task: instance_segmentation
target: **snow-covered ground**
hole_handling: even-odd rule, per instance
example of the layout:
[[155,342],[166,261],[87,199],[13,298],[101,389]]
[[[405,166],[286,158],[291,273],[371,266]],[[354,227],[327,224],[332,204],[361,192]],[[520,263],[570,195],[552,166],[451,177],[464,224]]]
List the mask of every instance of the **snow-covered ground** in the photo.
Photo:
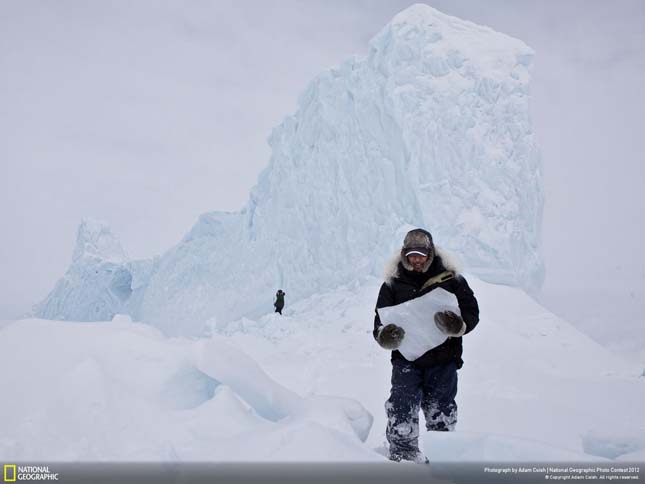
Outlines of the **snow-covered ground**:
[[[8,460],[153,461],[384,461],[385,419],[383,405],[389,390],[389,354],[377,346],[371,335],[373,309],[380,282],[373,280],[307,298],[286,308],[283,317],[270,313],[257,320],[245,319],[219,324],[207,338],[167,338],[151,325],[131,322],[126,316],[97,324],[33,319],[14,321],[0,326],[0,455]],[[465,337],[465,366],[459,373],[459,422],[455,433],[425,433],[421,443],[431,461],[572,461],[613,459],[638,461],[645,459],[645,381],[641,366],[622,360],[534,302],[519,289],[485,283],[468,276],[481,307],[481,322],[474,332]]]

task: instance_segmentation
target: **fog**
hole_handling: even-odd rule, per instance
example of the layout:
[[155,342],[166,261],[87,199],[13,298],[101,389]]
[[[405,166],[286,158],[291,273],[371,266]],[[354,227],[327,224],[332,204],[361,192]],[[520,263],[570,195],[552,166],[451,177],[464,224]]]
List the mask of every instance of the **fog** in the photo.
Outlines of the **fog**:
[[[11,0],[0,3],[0,141],[2,241],[0,263],[4,272],[0,289],[0,319],[20,317],[45,296],[69,265],[79,221],[85,215],[108,220],[130,257],[151,257],[175,245],[203,211],[240,209],[270,155],[266,140],[272,128],[295,109],[298,96],[315,75],[352,55],[365,55],[369,39],[410,1],[172,1],[104,2]],[[546,200],[543,228],[543,252],[547,270],[542,303],[619,349],[640,350],[645,342],[642,315],[645,308],[645,258],[640,248],[644,242],[642,217],[645,156],[640,146],[643,130],[645,63],[645,3],[638,1],[471,1],[445,0],[428,3],[445,13],[485,25],[526,41],[536,52],[531,88],[532,118],[542,153]]]

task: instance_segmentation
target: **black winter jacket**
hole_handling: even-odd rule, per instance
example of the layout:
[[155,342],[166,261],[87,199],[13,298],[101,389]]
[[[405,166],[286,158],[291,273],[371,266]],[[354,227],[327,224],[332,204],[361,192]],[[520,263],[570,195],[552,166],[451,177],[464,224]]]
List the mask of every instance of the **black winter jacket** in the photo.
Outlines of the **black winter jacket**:
[[[466,334],[473,330],[479,320],[479,310],[477,301],[465,278],[457,273],[454,278],[445,282],[432,285],[420,292],[419,291],[423,285],[428,279],[448,270],[455,271],[452,267],[445,267],[442,257],[438,254],[434,258],[428,270],[424,273],[409,271],[404,268],[401,262],[398,263],[396,273],[381,286],[377,300],[376,309],[400,304],[407,301],[424,295],[438,287],[456,295],[461,315],[466,325]],[[462,354],[462,337],[449,337],[444,343],[430,350],[414,361],[414,364],[420,367],[426,367],[436,364],[454,361],[460,369],[463,365]],[[382,323],[376,310],[373,334],[375,340]],[[391,359],[405,359],[399,351],[393,351]],[[434,314],[428,314],[428,324],[434,324]]]

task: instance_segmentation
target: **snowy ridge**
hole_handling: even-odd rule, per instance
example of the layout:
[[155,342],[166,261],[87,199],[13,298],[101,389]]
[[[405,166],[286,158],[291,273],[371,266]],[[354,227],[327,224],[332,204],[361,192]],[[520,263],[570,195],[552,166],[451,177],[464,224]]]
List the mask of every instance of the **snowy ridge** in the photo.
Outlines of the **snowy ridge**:
[[371,40],[367,58],[352,58],[316,77],[301,96],[297,112],[287,118],[270,135],[272,156],[240,214],[215,212],[203,215],[184,240],[139,272],[138,285],[125,305],[109,304],[95,294],[107,309],[96,312],[97,299],[70,297],[69,292],[89,292],[76,286],[93,283],[93,278],[79,277],[56,289],[36,313],[40,317],[86,320],[110,319],[117,312],[127,312],[135,319],[149,322],[171,335],[200,335],[205,327],[245,316],[255,319],[272,306],[272,296],[280,286],[292,302],[370,275],[379,276],[384,261],[397,246],[406,230],[416,225],[430,229],[438,243],[460,254],[468,270],[488,280],[534,289],[540,286],[543,272],[539,250],[541,217],[543,200],[539,158],[528,115],[529,69],[533,52],[522,41],[443,14],[426,5],[417,4],[400,13]]
[[[377,346],[371,334],[371,322],[379,281],[373,280],[312,296],[288,307],[283,317],[269,313],[255,320],[243,319],[218,326],[220,333],[204,339],[167,338],[154,328],[119,317],[112,322],[84,324],[36,320],[16,321],[0,329],[0,367],[13,370],[0,373],[0,387],[12,388],[11,397],[0,402],[0,452],[6,459],[21,460],[286,461],[383,461],[385,419],[383,404],[388,395],[390,371],[389,353]],[[455,433],[423,433],[421,445],[432,461],[556,461],[641,460],[645,452],[645,420],[641,408],[645,395],[641,368],[621,360],[528,298],[520,289],[488,284],[467,276],[481,304],[482,319],[475,331],[464,337],[464,367],[459,373],[459,421]]]

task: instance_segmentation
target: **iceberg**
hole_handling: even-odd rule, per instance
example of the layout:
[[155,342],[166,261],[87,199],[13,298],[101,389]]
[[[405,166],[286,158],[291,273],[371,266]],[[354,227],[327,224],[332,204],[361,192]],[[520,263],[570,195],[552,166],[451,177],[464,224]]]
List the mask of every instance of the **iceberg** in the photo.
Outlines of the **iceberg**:
[[170,335],[198,335],[208,328],[241,317],[256,317],[272,310],[272,296],[279,287],[289,293],[287,304],[320,292],[380,275],[384,262],[398,246],[409,227],[424,227],[431,231],[438,244],[460,255],[468,271],[490,282],[520,287],[532,293],[541,286],[544,272],[540,249],[543,196],[540,156],[529,118],[529,73],[534,52],[520,40],[442,13],[426,5],[415,4],[397,15],[370,41],[368,56],[351,58],[315,77],[300,97],[297,111],[275,128],[268,139],[273,153],[243,209],[237,213],[213,212],[202,215],[187,235],[175,246],[154,260],[115,264],[110,275],[86,277],[97,262],[89,257],[76,262],[35,314],[45,318],[94,320],[106,313],[127,313],[137,320],[149,321]]

